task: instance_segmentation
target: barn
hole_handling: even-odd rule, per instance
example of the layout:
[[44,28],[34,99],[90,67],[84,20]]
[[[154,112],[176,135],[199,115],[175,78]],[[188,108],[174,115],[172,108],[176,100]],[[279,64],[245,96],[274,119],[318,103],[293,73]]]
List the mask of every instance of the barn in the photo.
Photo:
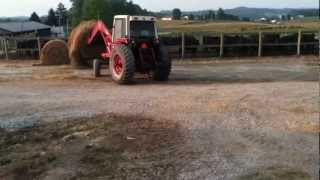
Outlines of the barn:
[[12,22],[0,23],[0,59],[3,58],[9,59],[10,58],[34,58],[39,57],[39,53],[42,46],[44,45],[48,38],[50,39],[52,35],[51,27],[44,24],[32,21],[27,21],[23,22]]
[[47,37],[51,36],[51,27],[44,24],[32,21],[28,21],[24,22],[12,22],[0,23],[0,36],[18,36],[33,35],[39,37]]

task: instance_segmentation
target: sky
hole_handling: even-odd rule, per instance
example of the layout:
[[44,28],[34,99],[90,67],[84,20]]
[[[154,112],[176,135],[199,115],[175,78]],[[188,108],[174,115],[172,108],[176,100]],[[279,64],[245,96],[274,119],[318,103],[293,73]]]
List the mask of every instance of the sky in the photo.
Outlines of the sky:
[[[192,10],[215,9],[221,7],[225,9],[228,8],[232,8],[240,6],[254,7],[263,8],[317,8],[318,6],[319,0],[132,0],[136,3],[142,7],[152,11],[169,10],[177,7],[185,11]],[[32,12],[36,12],[40,15],[46,15],[50,8],[56,8],[57,4],[61,2],[69,8],[71,4],[69,0],[0,0],[5,2],[0,8],[0,17],[21,16],[29,16]]]
[[159,11],[163,9],[169,10],[177,7],[185,11],[192,10],[215,9],[221,8],[225,9],[238,7],[241,6],[251,7],[264,8],[315,8],[319,6],[319,0],[133,0],[135,3],[143,5],[144,8],[150,9],[154,11]]

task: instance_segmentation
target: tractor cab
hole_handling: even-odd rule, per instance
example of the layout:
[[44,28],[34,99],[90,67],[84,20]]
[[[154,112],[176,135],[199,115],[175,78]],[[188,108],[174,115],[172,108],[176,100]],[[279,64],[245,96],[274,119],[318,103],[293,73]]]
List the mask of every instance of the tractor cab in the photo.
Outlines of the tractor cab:
[[123,38],[127,38],[129,41],[133,41],[134,42],[143,39],[151,39],[153,40],[158,39],[157,29],[155,24],[156,20],[156,18],[155,17],[147,16],[136,16],[122,15],[118,15],[114,17],[114,23],[112,35],[113,42],[115,42],[119,39]]

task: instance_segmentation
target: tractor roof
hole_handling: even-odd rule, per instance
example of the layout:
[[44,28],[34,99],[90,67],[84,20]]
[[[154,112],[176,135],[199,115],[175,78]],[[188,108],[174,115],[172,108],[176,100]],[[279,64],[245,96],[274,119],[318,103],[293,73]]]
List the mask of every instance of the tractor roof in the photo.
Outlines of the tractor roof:
[[121,18],[128,19],[130,21],[156,21],[156,17],[150,16],[138,16],[122,15],[116,15],[115,18]]

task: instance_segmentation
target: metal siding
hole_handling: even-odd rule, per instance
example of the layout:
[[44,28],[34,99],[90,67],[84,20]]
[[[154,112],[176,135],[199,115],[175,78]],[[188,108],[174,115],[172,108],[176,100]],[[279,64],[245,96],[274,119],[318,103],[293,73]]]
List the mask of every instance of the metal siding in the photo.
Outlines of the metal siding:
[[11,32],[1,29],[0,30],[0,35],[5,35]]
[[7,23],[0,23],[0,29],[10,32],[16,33],[27,32],[39,30],[43,30],[50,29],[51,27],[44,24],[39,23],[35,22],[9,22]]

